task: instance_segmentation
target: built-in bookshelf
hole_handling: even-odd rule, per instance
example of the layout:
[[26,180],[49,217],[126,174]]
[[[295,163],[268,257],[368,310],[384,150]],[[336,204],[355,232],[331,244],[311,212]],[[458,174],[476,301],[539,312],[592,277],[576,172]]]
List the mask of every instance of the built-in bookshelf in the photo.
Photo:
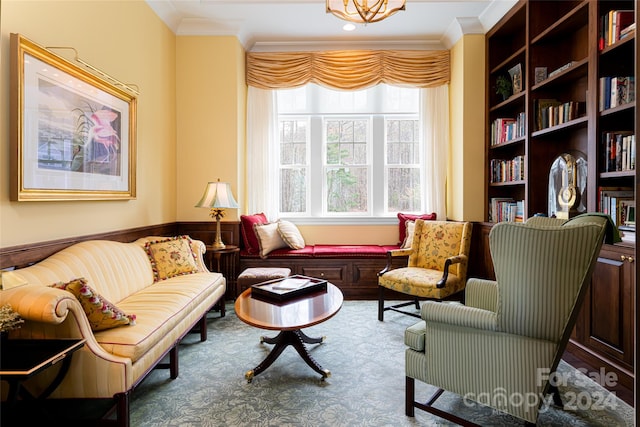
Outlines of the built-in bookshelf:
[[[486,220],[489,224],[501,221],[525,220],[537,214],[559,214],[552,207],[563,192],[557,189],[571,184],[579,191],[566,215],[571,216],[584,212],[601,212],[612,215],[624,242],[604,245],[584,304],[569,346],[570,351],[597,366],[601,363],[617,374],[626,385],[633,386],[634,324],[634,307],[626,296],[635,291],[636,102],[635,98],[636,58],[635,2],[631,0],[572,0],[562,1],[524,0],[519,2],[487,33],[486,138]],[[498,80],[506,76],[511,77],[514,69],[519,71],[520,86],[505,97],[498,92]]]
[[[486,219],[492,223],[496,217],[491,200],[508,199],[524,202],[524,219],[536,214],[552,214],[551,167],[559,156],[568,154],[577,159],[586,159],[587,167],[574,179],[586,184],[585,191],[580,195],[572,214],[600,210],[598,187],[633,187],[635,179],[635,71],[634,56],[635,42],[634,1],[520,1],[487,35],[487,129],[487,186]],[[498,81],[506,76],[512,78],[516,69],[520,84],[513,83],[512,92],[506,96],[498,91]]]

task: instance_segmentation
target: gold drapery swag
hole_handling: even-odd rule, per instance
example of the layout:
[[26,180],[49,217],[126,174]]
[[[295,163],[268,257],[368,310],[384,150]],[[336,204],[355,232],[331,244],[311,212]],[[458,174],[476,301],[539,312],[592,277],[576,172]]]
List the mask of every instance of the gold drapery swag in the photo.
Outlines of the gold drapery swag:
[[388,50],[350,50],[348,51],[301,52],[248,52],[246,56],[246,84],[263,89],[278,89],[299,87],[310,83],[314,83],[334,89],[351,90],[363,89],[383,83],[392,85],[409,86],[423,88],[436,87],[450,82],[450,55],[448,50],[429,51],[405,50],[392,51]]

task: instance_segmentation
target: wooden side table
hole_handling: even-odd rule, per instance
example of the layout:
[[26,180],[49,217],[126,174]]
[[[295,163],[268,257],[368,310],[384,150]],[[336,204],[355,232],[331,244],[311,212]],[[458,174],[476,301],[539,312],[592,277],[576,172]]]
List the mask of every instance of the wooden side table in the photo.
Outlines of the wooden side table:
[[212,245],[207,245],[206,248],[208,255],[209,265],[209,269],[214,272],[222,273],[227,282],[227,290],[225,296],[225,300],[234,300],[236,296],[236,286],[239,269],[239,256],[240,248],[235,245],[227,245],[221,249],[215,249]]
[[0,378],[9,382],[9,389],[8,402],[16,401],[20,393],[22,382],[57,363],[62,362],[61,367],[52,383],[44,390],[40,396],[27,396],[33,398],[44,399],[50,395],[61,382],[66,374],[70,365],[72,354],[84,346],[85,339],[9,339],[2,342],[0,349]]

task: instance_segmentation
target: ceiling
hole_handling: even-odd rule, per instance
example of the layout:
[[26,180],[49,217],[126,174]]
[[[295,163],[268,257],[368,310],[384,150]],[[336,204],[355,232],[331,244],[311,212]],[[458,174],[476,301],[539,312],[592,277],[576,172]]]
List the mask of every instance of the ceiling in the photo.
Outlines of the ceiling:
[[326,12],[325,0],[145,0],[176,35],[235,35],[247,50],[272,50],[276,47],[281,50],[287,46],[302,46],[324,48],[331,46],[353,47],[366,46],[425,49],[449,48],[464,34],[484,34],[515,4],[515,0],[406,0],[406,11],[401,11],[382,21],[366,25],[356,25],[355,31],[347,32],[341,29],[346,22]]

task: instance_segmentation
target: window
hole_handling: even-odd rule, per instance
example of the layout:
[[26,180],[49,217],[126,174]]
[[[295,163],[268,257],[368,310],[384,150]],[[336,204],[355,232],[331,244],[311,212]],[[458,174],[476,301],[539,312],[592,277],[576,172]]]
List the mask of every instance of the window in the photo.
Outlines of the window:
[[423,157],[420,133],[419,104],[420,89],[404,88],[382,85],[359,91],[335,91],[311,84],[301,88],[277,91],[279,137],[277,142],[279,178],[279,215],[294,217],[388,217],[400,212],[420,212],[424,208],[423,182]]

